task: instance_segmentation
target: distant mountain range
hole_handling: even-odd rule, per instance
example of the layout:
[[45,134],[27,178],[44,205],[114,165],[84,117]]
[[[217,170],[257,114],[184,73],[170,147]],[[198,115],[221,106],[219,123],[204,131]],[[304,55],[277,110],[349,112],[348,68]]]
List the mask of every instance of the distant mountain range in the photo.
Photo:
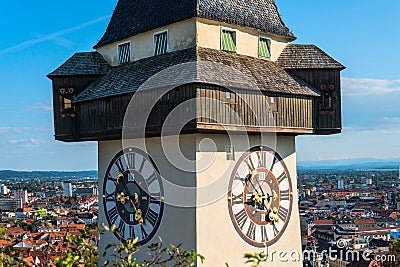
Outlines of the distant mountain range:
[[383,169],[390,169],[397,170],[400,166],[400,158],[390,159],[365,158],[353,158],[351,159],[330,160],[316,161],[299,161],[297,164],[299,170],[320,170],[324,169],[345,170],[360,170]]
[[20,178],[24,179],[37,178],[35,179],[54,178],[82,178],[86,177],[97,178],[98,176],[98,172],[93,170],[94,171],[70,171],[66,172],[60,171],[19,171],[5,170],[1,170],[0,173],[0,178],[1,180],[8,179]]
[[[297,164],[298,170],[305,170],[303,171],[312,170],[372,170],[376,169],[381,170],[385,169],[398,170],[400,166],[400,158],[388,159],[366,158],[354,158],[350,159],[331,160],[315,161],[299,161]],[[22,171],[4,170],[0,170],[0,180],[19,178],[27,179],[32,178],[40,179],[49,178],[61,178],[68,179],[89,177],[94,178],[98,178],[98,174],[97,170],[83,171]]]

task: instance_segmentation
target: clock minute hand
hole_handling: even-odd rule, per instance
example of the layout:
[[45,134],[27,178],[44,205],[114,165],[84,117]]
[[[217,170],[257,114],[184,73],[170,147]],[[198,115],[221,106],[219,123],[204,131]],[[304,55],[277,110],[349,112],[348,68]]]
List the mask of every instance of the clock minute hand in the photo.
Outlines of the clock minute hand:
[[250,183],[253,187],[257,194],[259,193],[257,189],[254,185],[252,181],[253,175],[252,173],[251,173],[247,175],[245,179],[246,182],[250,182]]

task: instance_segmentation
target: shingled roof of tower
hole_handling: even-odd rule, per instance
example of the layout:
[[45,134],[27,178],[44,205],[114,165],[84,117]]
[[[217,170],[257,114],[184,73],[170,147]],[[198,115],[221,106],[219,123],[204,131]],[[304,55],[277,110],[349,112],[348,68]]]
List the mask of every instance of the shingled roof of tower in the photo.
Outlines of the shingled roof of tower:
[[284,50],[281,54],[277,61],[280,66],[285,69],[345,69],[345,66],[344,66],[324,52],[324,51],[314,45],[289,44]]
[[102,55],[97,52],[84,52],[80,53],[76,53],[64,63],[54,71],[47,75],[48,77],[61,76],[68,76],[91,75],[103,75],[107,73],[111,68],[107,61],[104,59]]
[[[119,66],[113,67],[111,71],[93,83],[75,98],[75,102],[89,101],[101,98],[125,94],[132,93],[141,87],[148,79],[169,67],[192,62],[211,62],[225,65],[238,71],[253,80],[258,88],[263,91],[276,93],[313,96],[320,96],[319,92],[313,87],[301,80],[289,74],[275,63],[267,60],[255,58],[218,50],[203,48],[189,48],[189,49],[177,51],[158,56],[143,59]],[[188,74],[187,77],[206,77],[209,70],[201,64],[197,64],[194,75]],[[223,67],[213,70],[213,74],[227,80],[232,79]],[[208,83],[200,78],[189,82],[203,82]],[[244,89],[253,89],[251,88],[241,88]]]
[[135,35],[174,23],[196,17],[252,28],[283,37],[291,41],[296,39],[292,32],[285,26],[274,0],[201,0],[119,0],[107,29],[105,33],[98,43],[93,47],[96,48],[131,37]]

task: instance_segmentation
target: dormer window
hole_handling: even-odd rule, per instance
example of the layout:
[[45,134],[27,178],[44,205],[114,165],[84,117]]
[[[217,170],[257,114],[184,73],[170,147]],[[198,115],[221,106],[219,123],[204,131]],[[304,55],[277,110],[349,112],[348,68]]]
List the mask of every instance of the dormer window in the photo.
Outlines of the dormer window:
[[234,31],[223,29],[221,35],[221,50],[233,52],[236,52],[236,32]]
[[155,33],[154,36],[154,54],[155,56],[164,54],[168,52],[168,31],[162,31],[164,32]]
[[268,58],[268,60],[271,56],[271,40],[267,38],[263,37],[259,37],[259,57],[264,58]]
[[118,45],[118,64],[122,64],[129,63],[131,60],[131,43],[129,42],[127,43],[125,43]]

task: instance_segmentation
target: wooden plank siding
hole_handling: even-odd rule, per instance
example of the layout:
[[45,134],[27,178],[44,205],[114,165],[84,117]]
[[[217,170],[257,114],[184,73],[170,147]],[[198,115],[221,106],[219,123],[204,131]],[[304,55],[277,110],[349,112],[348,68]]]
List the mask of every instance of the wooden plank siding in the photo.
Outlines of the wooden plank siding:
[[70,114],[69,113],[67,117],[62,111],[62,102],[61,100],[64,95],[59,90],[64,90],[73,89],[73,93],[68,95],[72,98],[77,95],[81,93],[84,89],[97,79],[100,77],[97,75],[93,75],[91,76],[87,75],[85,76],[72,76],[52,77],[53,103],[53,109],[54,123],[55,133],[56,139],[60,139],[69,138],[73,136],[79,136],[80,132],[78,118],[79,106],[72,104],[72,106],[74,115]]
[[316,133],[326,134],[337,133],[341,131],[342,125],[341,102],[341,87],[340,70],[324,69],[314,70],[290,70],[290,72],[314,87],[322,93],[326,92],[330,92],[335,94],[333,101],[334,101],[334,108],[328,109],[323,109],[323,97],[315,98],[314,103],[314,117],[315,119],[314,126]]
[[[229,90],[221,87],[209,85],[199,85],[197,88],[197,112],[198,124],[236,125],[249,127],[253,128],[258,127],[297,128],[305,130],[312,130],[313,126],[313,98],[305,96],[283,95],[261,93],[257,91],[247,90],[237,90],[231,92],[231,99],[227,99],[225,95]],[[271,97],[274,97],[274,104],[271,104]]]
[[[172,129],[183,128],[183,133],[202,132],[221,132],[227,129],[240,130],[243,125],[248,132],[274,132],[293,135],[302,134],[312,134],[316,131],[315,126],[320,120],[315,118],[315,98],[307,96],[274,94],[266,93],[261,94],[250,90],[238,90],[234,92],[219,86],[203,84],[187,84],[172,89],[167,95],[161,96],[161,89],[155,89],[138,92],[135,96],[135,104],[138,109],[144,109],[150,105],[151,98],[159,100],[148,117],[146,128],[146,134],[154,136],[160,135],[161,130],[168,115],[175,109],[176,114],[168,126]],[[56,139],[66,141],[107,140],[121,138],[125,114],[133,94],[127,94],[85,102],[75,103],[77,118],[63,118],[56,114],[58,110],[55,108]],[[135,119],[130,119],[129,127],[140,129],[140,125],[135,125]],[[268,116],[267,102],[271,105],[273,115]],[[179,105],[191,99],[190,105],[182,107]],[[187,122],[188,116],[198,118]],[[230,92],[230,98],[226,98],[226,92]],[[271,104],[272,96],[275,104]]]

